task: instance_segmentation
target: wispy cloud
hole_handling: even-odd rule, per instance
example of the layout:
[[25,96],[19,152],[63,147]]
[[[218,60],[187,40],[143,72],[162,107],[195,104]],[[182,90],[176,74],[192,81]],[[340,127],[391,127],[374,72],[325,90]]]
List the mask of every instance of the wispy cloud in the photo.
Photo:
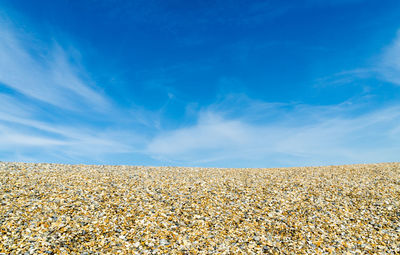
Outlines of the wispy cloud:
[[66,52],[60,45],[55,42],[50,46],[42,44],[24,32],[16,29],[13,24],[5,19],[0,19],[0,82],[6,86],[34,99],[65,109],[76,110],[82,107],[90,107],[94,109],[103,109],[108,107],[110,103],[107,98],[97,91],[90,80],[84,80],[79,73],[69,61]]
[[[27,112],[20,117],[3,112],[0,112],[0,154],[14,150],[15,153],[19,152],[20,156],[25,154],[20,151],[28,153],[36,150],[36,160],[58,160],[61,162],[80,162],[82,161],[94,163],[100,161],[106,161],[109,154],[122,153],[131,153],[135,152],[135,145],[139,145],[144,140],[136,134],[125,130],[115,130],[102,127],[96,127],[84,122],[76,126],[70,125],[59,121],[55,123],[35,120],[34,115],[29,115]],[[47,151],[51,151],[54,155],[50,157]]]
[[[47,160],[65,162],[103,162],[109,154],[122,153],[134,153],[136,145],[143,143],[144,139],[124,126],[109,124],[117,121],[122,111],[114,106],[111,99],[101,93],[85,72],[83,68],[71,61],[71,54],[63,49],[54,38],[50,46],[45,42],[40,41],[12,24],[9,20],[3,17],[0,21],[0,85],[3,89],[0,93],[0,156],[10,160]],[[138,123],[134,116],[144,115],[141,110],[125,109],[126,118],[132,118],[131,123]],[[101,119],[103,123],[92,123],[90,119]]]
[[383,49],[382,53],[374,56],[375,61],[368,66],[351,70],[339,72],[327,77],[320,78],[316,80],[316,85],[319,86],[344,85],[353,83],[354,81],[371,78],[374,78],[397,85],[400,85],[400,31],[398,31],[396,37],[388,46]]
[[386,48],[382,57],[382,59],[378,68],[378,70],[382,78],[387,81],[393,83],[397,85],[400,85],[400,31],[399,31],[394,41]]
[[[268,161],[270,166],[309,165],[347,163],[359,163],[379,161],[395,161],[400,150],[400,139],[398,135],[400,124],[400,106],[390,106],[362,114],[355,114],[356,109],[349,104],[320,107],[303,105],[291,109],[287,109],[277,106],[269,111],[279,112],[286,117],[267,123],[247,122],[252,113],[250,104],[240,115],[234,118],[227,118],[224,113],[211,110],[213,107],[203,110],[199,115],[198,122],[194,125],[163,133],[156,137],[148,146],[148,153],[159,159],[165,160],[174,159],[170,164],[177,163],[186,164],[190,162],[218,166],[224,165],[245,167],[250,165],[261,167]],[[310,116],[317,116],[317,118],[310,118]]]

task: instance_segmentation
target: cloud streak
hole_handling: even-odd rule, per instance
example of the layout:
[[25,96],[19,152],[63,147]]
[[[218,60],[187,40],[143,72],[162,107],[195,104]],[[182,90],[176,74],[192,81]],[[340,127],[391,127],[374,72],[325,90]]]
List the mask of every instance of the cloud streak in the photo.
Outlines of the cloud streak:
[[400,85],[400,30],[397,34],[397,36],[390,46],[388,46],[385,50],[379,67],[378,70],[382,78],[387,81],[393,83],[397,85]]
[[[116,108],[108,97],[99,92],[82,68],[70,61],[71,55],[60,46],[54,39],[50,47],[44,42],[30,36],[3,17],[0,21],[0,88],[4,88],[0,93],[0,156],[4,157],[9,160],[31,160],[54,161],[75,163],[82,162],[106,162],[108,155],[119,153],[134,153],[136,145],[143,142],[143,138],[139,137],[136,133],[109,123],[115,121],[119,118],[121,109]],[[93,123],[90,119],[104,120],[103,124]],[[134,112],[140,113],[140,109]],[[127,117],[133,115],[128,113]]]
[[67,54],[56,42],[52,46],[42,45],[36,40],[25,33],[18,31],[8,22],[4,19],[0,19],[0,82],[6,86],[28,97],[65,109],[76,110],[83,106],[89,106],[95,109],[103,109],[110,104],[108,99],[95,90],[95,88],[88,85],[92,81],[85,81],[68,61]]
[[[150,154],[159,159],[165,160],[174,159],[180,163],[195,162],[212,166],[221,166],[225,165],[240,167],[252,166],[263,167],[265,162],[270,162],[270,166],[321,165],[343,163],[363,163],[379,161],[395,161],[400,150],[400,139],[398,135],[400,126],[400,106],[390,106],[353,117],[348,117],[350,111],[355,111],[350,105],[323,107],[308,106],[304,105],[287,110],[278,107],[270,110],[282,113],[285,118],[267,123],[253,123],[246,121],[252,113],[249,109],[242,111],[242,115],[234,118],[225,118],[224,113],[213,111],[209,108],[200,113],[198,121],[195,125],[163,133],[156,137],[149,145],[147,149]],[[319,116],[310,121],[310,116]]]

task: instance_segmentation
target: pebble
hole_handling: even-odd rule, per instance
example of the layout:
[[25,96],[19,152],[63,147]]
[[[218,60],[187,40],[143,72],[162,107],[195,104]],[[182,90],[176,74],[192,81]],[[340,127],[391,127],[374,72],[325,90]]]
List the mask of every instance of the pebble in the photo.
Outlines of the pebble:
[[165,239],[161,239],[160,241],[160,245],[169,245],[169,242]]
[[122,166],[107,166],[10,163],[0,162],[0,254],[235,254],[393,254],[400,253],[400,163],[269,169],[243,168],[239,169]]

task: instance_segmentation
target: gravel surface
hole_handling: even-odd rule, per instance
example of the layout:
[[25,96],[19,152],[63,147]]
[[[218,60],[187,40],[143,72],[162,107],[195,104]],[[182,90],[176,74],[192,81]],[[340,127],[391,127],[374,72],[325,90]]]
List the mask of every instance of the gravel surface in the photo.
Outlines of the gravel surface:
[[270,169],[233,169],[197,168],[71,165],[10,163],[0,162],[0,254],[213,254],[400,254],[400,163]]

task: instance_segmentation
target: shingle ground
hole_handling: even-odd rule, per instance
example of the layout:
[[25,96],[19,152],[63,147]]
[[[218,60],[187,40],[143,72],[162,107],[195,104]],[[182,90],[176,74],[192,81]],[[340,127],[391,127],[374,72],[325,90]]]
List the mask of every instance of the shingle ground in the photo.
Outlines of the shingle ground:
[[161,167],[104,166],[9,163],[0,162],[0,254],[191,254],[400,254],[400,163],[270,169],[229,169]]

